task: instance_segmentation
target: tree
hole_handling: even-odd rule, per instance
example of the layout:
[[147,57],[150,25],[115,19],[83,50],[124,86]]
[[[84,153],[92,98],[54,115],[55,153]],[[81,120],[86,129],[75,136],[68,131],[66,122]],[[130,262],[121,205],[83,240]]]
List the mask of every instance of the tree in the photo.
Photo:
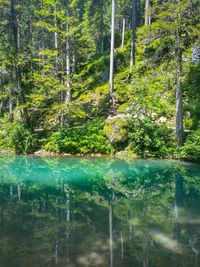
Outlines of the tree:
[[173,68],[174,78],[174,83],[176,90],[176,124],[175,122],[177,145],[178,147],[183,145],[184,140],[183,119],[183,91],[182,80],[184,75],[183,70],[183,57],[185,52],[187,51],[188,47],[192,47],[198,37],[196,30],[198,26],[198,23],[196,19],[196,14],[197,10],[195,10],[196,0],[191,1],[185,0],[179,0],[175,1],[171,0],[166,9],[166,5],[165,3],[157,5],[154,5],[157,15],[154,22],[149,26],[147,30],[148,38],[146,39],[152,48],[155,45],[153,49],[157,48],[156,55],[160,54],[160,59],[156,62],[162,61],[164,57],[170,58],[174,65],[175,66],[169,65]]
[[[21,16],[21,12],[22,6],[16,4],[19,4],[15,1],[17,0],[10,0],[10,23],[9,21],[10,27],[10,39],[11,43],[10,45],[11,51],[10,51],[13,57],[12,61],[14,72],[16,82],[17,94],[18,104],[23,124],[27,127],[30,127],[30,123],[28,115],[28,113],[25,102],[26,102],[25,97],[23,78],[23,74],[25,55],[26,52],[24,51],[27,47],[27,43],[22,40],[21,35],[24,33],[21,30],[19,22]],[[21,48],[23,44],[26,47],[22,50]],[[11,103],[10,105],[10,111],[11,109]]]
[[[66,24],[66,82],[67,90],[65,103],[68,105],[71,101],[72,97],[71,84],[70,85],[71,73],[71,52],[70,45],[71,47],[70,40],[70,25],[69,21],[67,21]],[[69,10],[70,1],[68,0],[67,1],[66,14],[67,20],[69,19],[70,15]]]
[[115,14],[116,10],[115,0],[112,0],[112,15],[111,32],[111,41],[110,58],[110,99],[112,103],[113,107],[115,103],[114,94],[114,63],[115,45]]
[[151,0],[145,0],[145,26],[147,26],[151,25]]
[[177,146],[179,147],[183,145],[183,131],[184,133],[183,126],[183,91],[181,79],[182,75],[182,56],[181,33],[182,35],[181,22],[180,4],[180,0],[176,0],[175,3],[177,4],[177,8],[178,8],[176,16],[177,16],[176,21],[177,19],[177,27],[175,31],[175,52],[176,72],[176,132]]
[[136,1],[134,0],[132,0],[132,25],[131,29],[132,27],[132,32],[131,47],[131,53],[130,68],[132,71],[132,68],[135,62],[135,39],[136,35],[135,37],[136,33]]
[[96,55],[100,55],[104,53],[106,49],[106,38],[109,32],[109,29],[108,22],[106,21],[108,5],[110,5],[108,1],[102,0],[101,1],[95,0],[85,0],[84,3],[83,17],[85,24],[85,32],[90,36],[91,44],[92,45],[94,50],[93,51]]

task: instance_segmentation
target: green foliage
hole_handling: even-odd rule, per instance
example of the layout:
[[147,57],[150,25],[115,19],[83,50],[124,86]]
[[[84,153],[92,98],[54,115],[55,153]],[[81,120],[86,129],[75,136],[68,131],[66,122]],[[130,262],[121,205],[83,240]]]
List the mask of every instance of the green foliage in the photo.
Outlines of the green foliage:
[[7,131],[4,130],[6,129],[1,129],[0,134],[0,149],[2,150],[6,149],[6,150],[11,148],[10,140],[8,136]]
[[200,128],[198,129],[190,134],[189,134],[183,147],[179,149],[178,154],[177,152],[178,157],[185,160],[196,161],[200,161]]
[[[162,157],[172,155],[174,150],[174,140],[171,139],[172,129],[176,128],[175,121],[176,107],[175,103],[176,71],[175,57],[177,49],[181,50],[182,58],[182,68],[181,81],[183,85],[183,101],[184,127],[188,130],[193,130],[197,128],[200,118],[199,76],[200,65],[191,61],[193,51],[200,46],[198,39],[199,27],[198,17],[199,7],[197,0],[183,0],[176,6],[172,0],[166,1],[151,0],[151,12],[152,18],[150,26],[143,26],[143,18],[145,14],[145,1],[139,1],[136,8],[137,18],[137,30],[135,42],[135,59],[134,66],[130,73],[130,54],[132,34],[131,26],[131,0],[116,0],[114,75],[114,88],[115,108],[110,106],[109,96],[110,40],[111,8],[111,1],[101,0],[76,0],[70,1],[44,0],[41,5],[34,1],[27,5],[27,0],[17,1],[0,0],[1,27],[0,46],[0,117],[4,124],[0,132],[0,147],[5,148],[11,147],[18,153],[30,153],[34,150],[36,137],[31,131],[10,121],[17,121],[36,130],[47,133],[48,137],[40,135],[39,142],[48,151],[71,153],[110,153],[124,149],[128,142],[128,135],[132,150],[143,157],[150,156]],[[128,127],[117,119],[109,122],[109,117],[118,118],[122,115],[124,119],[132,115],[136,118],[151,118],[151,119],[133,119]],[[122,48],[122,23],[125,18],[125,40]],[[155,119],[165,118],[166,125],[161,124]],[[88,122],[89,118],[95,118],[95,121]],[[179,31],[180,40],[175,37]],[[189,138],[184,149],[188,146]],[[61,125],[68,125],[61,129]],[[72,94],[71,100],[67,97]]]
[[133,151],[134,152],[143,157],[151,156],[156,157],[166,157],[170,155],[172,155],[174,148],[174,141],[172,137],[172,130],[167,127],[167,126],[162,124],[158,124],[148,118],[143,118],[145,119],[133,119],[129,120],[128,126],[129,130],[129,136],[130,146]]
[[94,121],[94,120],[86,123],[83,127],[74,127],[76,128],[64,127],[62,128],[59,133],[55,133],[51,135],[47,143],[43,148],[48,151],[52,151],[62,153],[68,153],[75,154],[79,153],[83,154],[94,153],[109,154],[115,151],[107,139],[103,136],[102,129],[103,125],[102,122]]
[[36,138],[34,134],[32,134],[32,132],[21,125],[19,124],[14,124],[10,127],[9,131],[8,136],[9,134],[10,144],[13,149],[14,149],[15,153],[20,154],[29,154],[33,152],[36,146]]
[[188,101],[185,103],[184,108],[186,112],[190,114],[189,118],[187,120],[187,124],[189,120],[190,126],[187,128],[192,129],[196,129],[198,126],[200,118],[200,99],[199,95],[200,75],[200,63],[196,64],[190,63],[186,66],[188,73],[184,81],[185,94]]
[[55,132],[57,133],[50,134],[50,136],[48,138],[44,140],[44,144],[43,146],[44,150],[49,151],[47,152],[52,152],[59,153],[59,147],[57,141],[59,133]]

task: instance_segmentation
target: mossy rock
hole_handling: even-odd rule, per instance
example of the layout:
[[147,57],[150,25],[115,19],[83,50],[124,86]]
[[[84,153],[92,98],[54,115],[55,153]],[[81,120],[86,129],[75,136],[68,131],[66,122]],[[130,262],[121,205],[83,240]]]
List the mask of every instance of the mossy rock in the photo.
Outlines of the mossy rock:
[[126,128],[127,124],[127,123],[126,119],[122,117],[117,116],[115,117],[110,117],[106,120],[103,132],[105,132],[104,133],[111,143],[121,143],[125,142],[128,138],[128,133]]

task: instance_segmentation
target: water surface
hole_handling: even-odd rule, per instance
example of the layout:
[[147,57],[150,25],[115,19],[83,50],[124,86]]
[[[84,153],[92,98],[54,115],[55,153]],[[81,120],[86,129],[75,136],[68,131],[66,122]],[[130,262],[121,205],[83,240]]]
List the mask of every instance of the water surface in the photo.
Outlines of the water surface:
[[14,157],[0,156],[0,267],[65,267],[87,266],[96,267],[123,267],[200,267],[200,165],[169,161],[119,160],[107,158],[103,159],[65,158],[43,158],[19,156]]

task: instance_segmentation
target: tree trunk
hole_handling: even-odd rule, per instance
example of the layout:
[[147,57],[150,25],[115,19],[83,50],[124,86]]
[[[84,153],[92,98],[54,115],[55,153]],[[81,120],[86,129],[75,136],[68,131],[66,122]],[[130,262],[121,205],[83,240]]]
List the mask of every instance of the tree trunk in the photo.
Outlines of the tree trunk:
[[[181,79],[182,73],[182,58],[181,41],[181,37],[180,28],[178,25],[178,29],[176,31],[175,35],[176,45],[175,52],[176,72],[176,131],[177,147],[179,147],[183,145],[183,135],[184,131],[183,126],[183,91]],[[180,1],[178,0],[176,2],[178,6],[180,3]],[[180,14],[178,14],[178,18],[177,18],[180,22]]]
[[13,113],[13,108],[12,95],[12,91],[13,90],[9,89],[9,122],[13,122],[14,118]]
[[145,5],[145,26],[147,26],[151,25],[151,4],[150,0],[146,0]]
[[76,53],[75,49],[74,49],[72,57],[72,63],[73,61],[72,70],[72,74],[73,76],[76,72],[76,61],[77,63],[76,57]]
[[[24,94],[22,86],[22,75],[21,66],[17,65],[16,68],[16,76],[17,82],[18,96],[18,100],[19,106],[24,106],[25,104]],[[24,107],[20,107],[20,112],[23,125],[28,128],[30,125],[28,117],[28,113],[26,108]]]
[[115,36],[115,15],[116,5],[115,0],[112,0],[112,15],[111,32],[111,42],[110,59],[110,99],[112,103],[113,107],[115,103],[114,94],[114,54]]
[[[70,42],[69,32],[70,26],[68,21],[66,24],[67,41],[66,39],[66,85],[68,90],[67,90],[65,102],[67,105],[71,102],[72,96],[70,80],[71,76],[71,66],[70,55],[71,57]],[[68,9],[69,5],[69,1],[67,0],[67,17],[69,17],[69,13]]]
[[131,56],[130,65],[130,69],[132,72],[132,68],[135,62],[135,45],[136,29],[136,0],[132,0],[132,33],[131,48]]
[[[56,51],[58,51],[58,39],[57,24],[57,17],[56,13],[57,9],[56,11],[56,5],[54,8],[54,25],[56,29],[54,35],[54,46]],[[55,60],[56,69],[57,71],[58,63],[58,57],[56,53]]]
[[181,50],[180,52],[179,49],[177,49],[176,54],[176,94],[176,132],[177,146],[179,147],[183,145],[183,92],[181,80],[182,66],[181,62],[182,60]]
[[104,6],[102,2],[101,18],[101,52],[103,55],[104,51]]
[[126,22],[125,18],[123,18],[122,25],[122,49],[124,48],[124,44],[125,30]]

